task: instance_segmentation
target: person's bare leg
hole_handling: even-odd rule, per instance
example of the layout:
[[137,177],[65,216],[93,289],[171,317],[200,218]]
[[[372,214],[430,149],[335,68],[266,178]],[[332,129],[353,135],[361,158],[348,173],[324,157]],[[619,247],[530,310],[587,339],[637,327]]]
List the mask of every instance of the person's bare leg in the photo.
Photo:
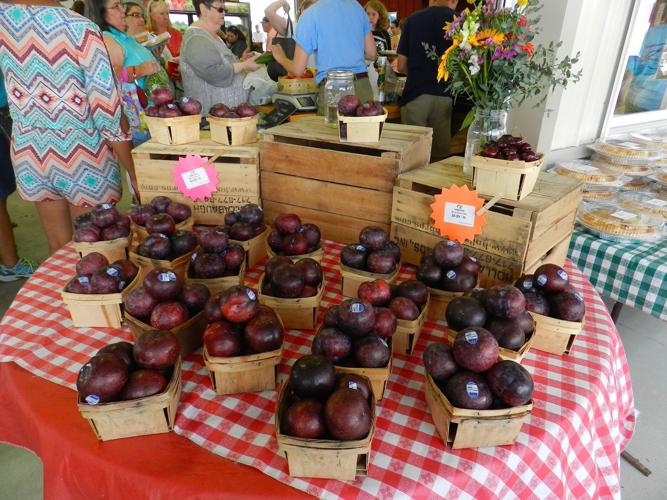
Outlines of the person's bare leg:
[[0,198],[0,263],[10,268],[14,267],[18,260],[17,251],[12,228],[12,224],[7,209],[7,202],[6,198]]
[[49,248],[49,254],[52,254],[72,239],[72,224],[70,216],[69,203],[64,199],[59,200],[35,202],[36,207],[46,234]]

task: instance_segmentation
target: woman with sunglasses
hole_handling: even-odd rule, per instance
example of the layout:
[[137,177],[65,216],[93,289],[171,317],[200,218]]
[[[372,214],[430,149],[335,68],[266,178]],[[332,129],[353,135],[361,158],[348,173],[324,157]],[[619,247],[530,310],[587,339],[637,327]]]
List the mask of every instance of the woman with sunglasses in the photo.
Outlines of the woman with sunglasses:
[[232,107],[247,101],[249,92],[243,88],[243,82],[246,71],[253,71],[261,67],[255,61],[257,54],[247,53],[240,59],[234,55],[217,33],[224,24],[225,10],[223,0],[194,0],[193,4],[199,19],[189,27],[185,33],[181,48],[180,67],[185,94],[200,101],[202,105],[202,112],[206,114],[212,105],[221,102]]

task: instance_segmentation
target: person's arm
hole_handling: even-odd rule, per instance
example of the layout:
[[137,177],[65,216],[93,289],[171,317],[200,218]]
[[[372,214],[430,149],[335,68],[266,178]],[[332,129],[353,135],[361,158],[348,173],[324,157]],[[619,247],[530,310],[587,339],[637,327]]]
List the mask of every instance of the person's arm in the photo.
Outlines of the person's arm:
[[285,13],[289,13],[290,7],[286,0],[276,0],[266,7],[264,14],[269,20],[270,25],[274,28],[277,33],[284,36],[287,28],[287,20],[276,12],[281,8],[282,8]]
[[397,61],[397,71],[402,74],[407,75],[408,73],[409,44],[409,31],[408,22],[406,22],[401,34],[398,45],[397,50],[396,48],[398,56]]
[[370,31],[365,35],[364,42],[364,58],[369,61],[375,61],[377,58],[377,49],[373,35]]
[[274,45],[272,53],[274,58],[285,70],[294,75],[301,75],[305,72],[307,65],[308,55],[297,42],[295,45],[294,57],[290,60],[286,55],[281,45]]
[[399,54],[397,58],[396,65],[397,72],[401,74],[406,75],[408,74],[408,59],[406,56]]
[[84,84],[91,116],[96,128],[108,143],[113,151],[118,162],[125,167],[130,177],[135,193],[138,192],[133,160],[130,152],[132,148],[131,135],[128,122],[122,111],[120,96],[114,78],[100,78],[99,75],[112,73],[109,54],[101,35],[96,29],[87,28],[81,38],[87,42],[79,54],[79,62],[83,71]]

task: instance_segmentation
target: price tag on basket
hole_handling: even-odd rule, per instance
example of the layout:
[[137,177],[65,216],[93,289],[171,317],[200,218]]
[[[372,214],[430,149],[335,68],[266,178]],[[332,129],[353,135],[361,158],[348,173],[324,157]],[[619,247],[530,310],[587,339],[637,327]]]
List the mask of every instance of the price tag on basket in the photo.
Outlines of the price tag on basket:
[[461,242],[474,239],[475,235],[482,233],[482,228],[486,223],[486,212],[500,197],[496,197],[485,204],[485,200],[477,196],[476,191],[471,191],[467,185],[455,186],[448,188],[443,188],[441,194],[435,196],[435,202],[430,205],[432,209],[431,217],[434,221],[434,225],[444,237]]
[[174,182],[178,190],[185,196],[193,200],[203,200],[211,197],[213,193],[217,190],[218,182],[218,175],[213,163],[217,158],[217,156],[210,159],[196,155],[188,155],[185,157],[180,157],[176,163],[173,170],[173,176]]

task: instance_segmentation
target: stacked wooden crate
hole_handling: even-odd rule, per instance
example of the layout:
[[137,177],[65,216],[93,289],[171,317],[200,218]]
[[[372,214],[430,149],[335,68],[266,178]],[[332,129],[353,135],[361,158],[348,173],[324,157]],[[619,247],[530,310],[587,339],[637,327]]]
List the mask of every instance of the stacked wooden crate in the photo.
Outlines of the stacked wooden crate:
[[325,125],[321,117],[313,117],[275,127],[262,134],[260,156],[262,199],[267,221],[271,222],[278,214],[286,212],[295,213],[305,221],[317,224],[325,238],[345,243],[357,242],[359,230],[368,225],[380,226],[389,231],[392,206],[392,191],[399,174],[427,165],[430,157],[432,130],[428,128],[386,123],[380,143],[341,143],[338,138],[338,130]]
[[[519,201],[501,199],[491,209],[487,216],[487,225],[483,227],[482,235],[475,237],[474,242],[466,241],[464,245],[468,254],[477,258],[481,264],[480,284],[484,287],[503,282],[512,282],[522,274],[530,272],[543,263],[564,264],[578,206],[582,198],[581,183],[561,176],[540,173],[535,189],[530,195]],[[435,194],[439,194],[444,186],[470,184],[470,179],[462,172],[462,157],[453,157],[400,175],[394,190],[391,237],[401,246],[403,262],[418,265],[422,256],[428,253],[441,238],[430,217]],[[491,197],[481,196],[487,200]]]
[[[133,149],[133,155],[138,184],[139,193],[142,203],[147,203],[155,197],[162,195],[191,206],[195,224],[221,224],[226,212],[236,210],[249,203],[260,203],[259,166],[259,143],[240,146],[230,146],[222,145],[211,140],[209,132],[202,131],[200,142],[178,145],[164,145],[151,140]],[[218,188],[211,197],[205,200],[194,201],[186,197],[177,189],[172,172],[179,159],[188,155],[198,155],[210,159],[215,157],[214,163],[218,177]]]

